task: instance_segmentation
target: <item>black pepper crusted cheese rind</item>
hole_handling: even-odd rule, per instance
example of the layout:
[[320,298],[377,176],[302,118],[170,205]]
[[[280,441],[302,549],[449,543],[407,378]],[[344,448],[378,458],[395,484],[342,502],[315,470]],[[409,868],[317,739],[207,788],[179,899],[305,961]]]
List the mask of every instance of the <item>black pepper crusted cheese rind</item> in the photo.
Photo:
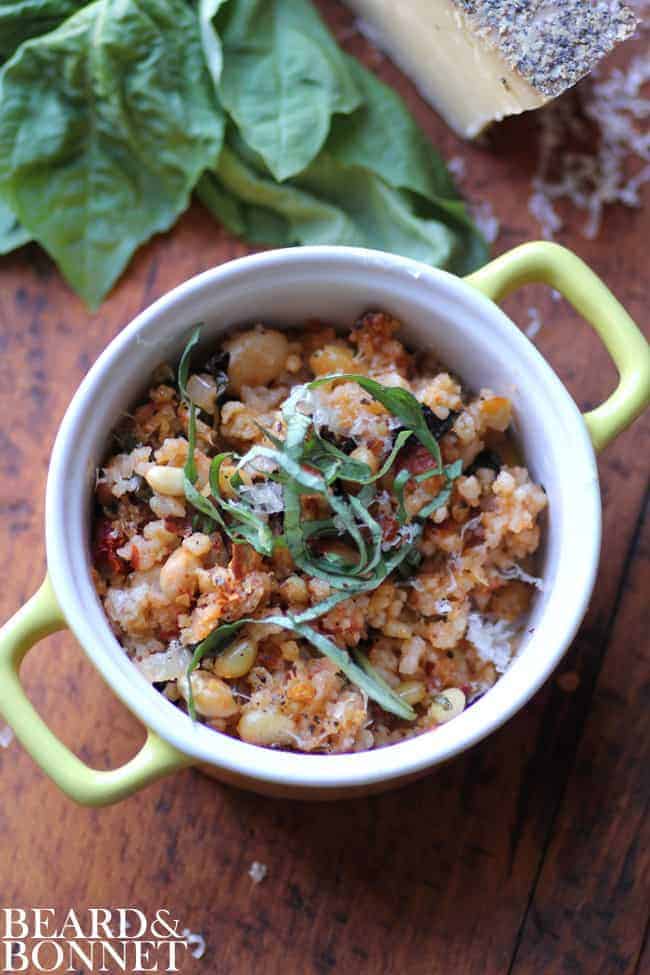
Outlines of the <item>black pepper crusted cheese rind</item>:
[[474,31],[484,36],[499,52],[508,65],[519,73],[530,85],[547,98],[555,97],[573,85],[589,72],[600,59],[634,32],[638,22],[635,13],[617,0],[508,0],[454,0],[455,5],[466,14]]

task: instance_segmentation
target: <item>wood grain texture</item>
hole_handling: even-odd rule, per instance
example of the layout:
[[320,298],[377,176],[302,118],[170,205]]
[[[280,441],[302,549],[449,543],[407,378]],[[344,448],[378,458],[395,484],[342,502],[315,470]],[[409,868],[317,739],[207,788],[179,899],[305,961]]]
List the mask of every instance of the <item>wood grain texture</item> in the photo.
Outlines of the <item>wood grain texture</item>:
[[[639,421],[610,447],[600,461],[604,511],[603,559],[588,616],[562,666],[526,709],[492,737],[428,779],[391,795],[334,805],[279,802],[235,792],[188,770],[109,810],[77,809],[57,792],[16,744],[0,754],[0,899],[1,905],[73,907],[132,905],[150,912],[165,906],[208,942],[205,958],[185,964],[187,973],[314,975],[351,972],[421,975],[538,975],[646,972],[650,962],[643,940],[647,922],[647,765],[648,540],[639,536],[650,452],[650,422]],[[34,589],[43,573],[43,495],[49,452],[58,425],[76,385],[107,342],[142,308],[188,276],[248,251],[194,205],[170,234],[156,238],[139,252],[128,272],[98,313],[90,316],[35,245],[0,260],[0,543],[5,566],[0,594],[0,620],[9,616]],[[320,6],[345,46],[403,93],[422,126],[447,158],[461,155],[466,161],[465,191],[473,201],[488,200],[502,225],[495,254],[539,234],[527,207],[536,156],[537,129],[531,116],[508,121],[478,145],[461,145],[396,70],[355,34],[344,9],[330,0]],[[56,732],[86,760],[105,768],[126,760],[143,737],[138,723],[111,695],[74,641],[60,634],[45,641],[25,663],[25,686]],[[615,372],[597,339],[567,306],[542,289],[527,289],[509,299],[506,310],[523,327],[534,305],[544,322],[536,342],[583,409],[602,401],[614,384]],[[557,239],[573,248],[607,281],[638,322],[647,321],[648,211],[611,207],[599,238],[589,242],[579,234],[580,218],[567,213],[567,229]],[[269,874],[257,887],[247,874],[253,859],[265,863]],[[639,49],[636,41],[619,60]]]

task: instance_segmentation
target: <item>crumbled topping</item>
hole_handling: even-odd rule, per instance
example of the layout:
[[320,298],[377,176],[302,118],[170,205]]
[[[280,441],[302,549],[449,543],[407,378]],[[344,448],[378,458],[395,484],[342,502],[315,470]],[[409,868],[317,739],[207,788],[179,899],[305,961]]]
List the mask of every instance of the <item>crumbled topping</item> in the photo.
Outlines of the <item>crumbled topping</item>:
[[581,83],[571,96],[558,101],[537,113],[540,130],[540,148],[537,168],[532,184],[533,192],[529,200],[529,209],[539,222],[544,237],[551,240],[564,227],[564,221],[555,204],[564,199],[588,216],[581,231],[587,239],[594,239],[599,233],[605,206],[616,203],[635,209],[641,205],[641,189],[650,179],[650,134],[647,130],[647,121],[650,116],[650,99],[642,95],[643,86],[650,80],[650,59],[640,56],[633,59],[625,70],[616,68],[606,77]]

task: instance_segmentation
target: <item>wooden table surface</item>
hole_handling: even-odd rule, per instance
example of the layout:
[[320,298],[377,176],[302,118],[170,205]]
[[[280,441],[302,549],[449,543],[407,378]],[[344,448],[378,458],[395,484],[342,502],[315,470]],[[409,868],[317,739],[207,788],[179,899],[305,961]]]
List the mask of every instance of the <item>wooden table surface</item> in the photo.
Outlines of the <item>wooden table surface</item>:
[[[599,459],[604,509],[603,559],[588,615],[561,667],[525,709],[487,741],[420,783],[381,797],[335,804],[310,804],[264,799],[223,787],[193,771],[183,772],[108,810],[82,810],[64,798],[15,743],[0,752],[0,892],[2,905],[84,910],[90,906],[137,906],[149,914],[164,906],[207,942],[204,958],[185,962],[183,972],[297,975],[358,972],[433,975],[585,973],[589,975],[650,972],[647,926],[650,820],[644,817],[649,797],[648,598],[650,535],[644,513],[650,426],[646,416],[623,435]],[[0,260],[0,544],[3,557],[0,619],[6,619],[33,592],[44,572],[43,501],[48,458],[57,427],[75,387],[107,342],[142,308],[188,276],[246,252],[195,204],[172,232],[143,247],[119,285],[96,314],[89,314],[36,245]],[[447,158],[460,155],[466,160],[465,192],[474,201],[488,200],[501,223],[495,254],[540,233],[526,206],[536,157],[537,128],[531,116],[508,121],[479,146],[460,143],[397,72],[352,31],[350,19],[336,3],[321,4],[343,43],[403,92],[420,122]],[[144,735],[136,719],[113,697],[71,637],[61,635],[46,640],[23,667],[27,691],[57,733],[89,763],[108,768],[129,758]],[[597,338],[569,308],[541,288],[528,288],[509,300],[507,310],[524,326],[531,306],[539,309],[543,325],[536,342],[583,408],[597,404],[611,391],[616,374]],[[649,211],[610,207],[597,240],[580,236],[581,215],[571,214],[558,240],[574,248],[607,281],[638,322],[648,323],[648,265]],[[255,886],[247,873],[253,860],[268,866],[266,880]],[[641,50],[637,40],[617,60]]]

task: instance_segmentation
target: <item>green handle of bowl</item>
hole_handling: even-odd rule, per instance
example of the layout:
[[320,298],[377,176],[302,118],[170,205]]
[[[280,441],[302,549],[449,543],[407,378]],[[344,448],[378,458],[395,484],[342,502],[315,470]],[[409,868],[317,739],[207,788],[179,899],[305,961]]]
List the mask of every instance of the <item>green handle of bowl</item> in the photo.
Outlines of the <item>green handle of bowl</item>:
[[599,277],[573,253],[557,244],[546,242],[531,242],[511,250],[464,279],[468,283],[496,302],[520,286],[530,283],[544,283],[559,291],[598,333],[615,363],[620,376],[617,388],[603,404],[583,416],[595,449],[599,451],[605,447],[637,417],[650,403],[650,347],[638,327]]
[[0,630],[0,711],[22,744],[45,773],[72,799],[84,805],[99,806],[116,802],[163,776],[192,762],[189,758],[149,730],[144,744],[136,756],[120,768],[108,771],[95,770],[86,765],[55,736],[34,708],[25,693],[19,679],[20,666],[28,651],[43,637],[67,627],[47,575],[39,590]]

